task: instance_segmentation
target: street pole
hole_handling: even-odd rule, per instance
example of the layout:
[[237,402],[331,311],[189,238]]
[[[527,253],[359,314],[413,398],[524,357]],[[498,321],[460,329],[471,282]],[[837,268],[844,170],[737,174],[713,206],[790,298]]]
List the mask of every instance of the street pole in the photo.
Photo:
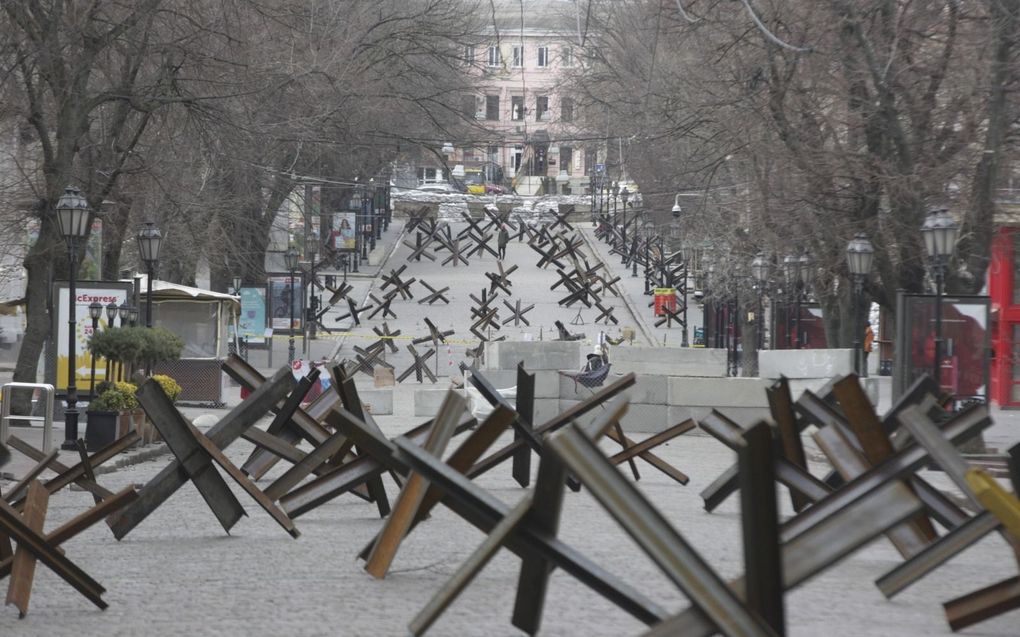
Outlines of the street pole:
[[852,318],[851,322],[853,333],[854,369],[856,374],[860,375],[861,371],[862,344],[860,334],[860,320],[859,313],[860,299],[863,289],[863,276],[854,274],[854,280],[851,313]]
[[794,337],[794,349],[800,349],[802,345],[801,338],[800,320],[802,296],[803,296],[803,282],[798,281],[796,285],[795,313],[794,318],[794,328],[795,332]]
[[65,439],[60,449],[69,450],[76,449],[76,441],[78,437],[78,421],[76,375],[76,262],[77,241],[73,236],[68,238],[69,273],[68,338],[68,376],[65,418]]
[[288,301],[289,305],[289,326],[288,363],[292,363],[295,357],[294,320],[294,299],[295,295],[294,278],[294,271],[292,268],[289,273],[290,275],[290,293]]
[[932,374],[934,380],[937,387],[941,388],[941,366],[942,338],[942,299],[944,280],[944,271],[945,265],[940,255],[935,258],[936,291],[935,308],[935,335],[933,345],[933,352],[934,358]]

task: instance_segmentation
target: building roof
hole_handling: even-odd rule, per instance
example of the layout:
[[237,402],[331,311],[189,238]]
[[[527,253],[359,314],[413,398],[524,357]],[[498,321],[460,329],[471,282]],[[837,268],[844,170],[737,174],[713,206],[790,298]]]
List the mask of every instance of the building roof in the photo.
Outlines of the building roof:
[[577,4],[574,0],[491,0],[491,4],[483,0],[479,0],[479,9],[485,16],[490,32],[498,30],[501,36],[510,38],[514,34],[536,35],[545,34],[572,35],[576,37],[579,15],[583,30],[586,17],[586,3]]

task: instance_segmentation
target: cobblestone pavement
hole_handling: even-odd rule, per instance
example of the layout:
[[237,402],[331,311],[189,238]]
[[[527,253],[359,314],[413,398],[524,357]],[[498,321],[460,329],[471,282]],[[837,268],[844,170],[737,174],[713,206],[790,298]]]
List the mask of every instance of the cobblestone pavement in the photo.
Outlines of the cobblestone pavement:
[[[0,615],[0,635],[234,635],[404,635],[408,622],[484,537],[449,511],[439,510],[407,538],[387,579],[378,581],[365,574],[354,556],[381,526],[373,505],[351,496],[339,498],[296,520],[302,536],[293,541],[239,489],[233,489],[250,514],[225,535],[193,486],[187,485],[119,543],[102,524],[65,544],[67,554],[106,587],[109,609],[100,612],[44,567],[39,567],[29,615],[21,621],[12,607]],[[890,602],[883,599],[871,581],[900,560],[888,541],[881,539],[786,597],[791,636],[916,636],[949,635],[940,602],[1016,573],[1016,564],[1004,542],[997,536],[988,538]],[[698,492],[733,461],[733,454],[709,437],[688,434],[662,447],[661,455],[693,476],[684,488],[644,464],[639,486],[722,575],[732,578],[742,570],[738,502],[731,498],[713,515],[703,511]],[[686,606],[683,598],[586,492],[567,494],[560,537],[670,611]],[[520,560],[503,550],[430,631],[435,635],[520,635],[509,623]],[[639,635],[643,626],[559,570],[552,577],[541,635]],[[168,462],[166,457],[124,468],[99,478],[110,489],[144,483]],[[51,499],[48,530],[92,503],[85,492],[64,490]],[[509,505],[526,493],[510,479],[508,467],[483,475],[478,482]],[[971,635],[1016,636],[1015,612],[972,628]],[[387,435],[398,435],[412,419],[402,413],[378,419]],[[242,440],[229,447],[229,457],[240,463],[252,447]],[[931,474],[938,485],[949,488],[942,474]],[[283,468],[276,468],[263,482],[264,486]],[[786,514],[790,513],[784,492],[782,502]],[[397,491],[387,478],[391,498]]]

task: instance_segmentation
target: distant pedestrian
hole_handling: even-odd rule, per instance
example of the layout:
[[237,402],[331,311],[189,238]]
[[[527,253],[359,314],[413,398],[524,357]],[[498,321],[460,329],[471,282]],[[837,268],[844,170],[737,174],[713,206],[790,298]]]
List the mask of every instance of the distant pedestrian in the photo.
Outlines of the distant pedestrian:
[[870,321],[867,324],[864,337],[863,347],[864,369],[867,370],[867,364],[869,355],[873,349],[873,344],[875,336]]
[[506,256],[506,248],[510,238],[507,227],[504,223],[500,228],[497,239],[498,249],[498,257],[500,260],[504,260]]

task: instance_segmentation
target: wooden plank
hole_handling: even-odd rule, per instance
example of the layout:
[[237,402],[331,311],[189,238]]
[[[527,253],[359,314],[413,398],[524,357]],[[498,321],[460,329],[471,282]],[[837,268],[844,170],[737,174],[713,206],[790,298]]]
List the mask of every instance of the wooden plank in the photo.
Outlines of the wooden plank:
[[294,538],[298,538],[300,534],[290,519],[246,476],[213,444],[193,425],[189,423],[191,431],[198,443],[207,454],[247,493],[283,528]]
[[[820,502],[806,509],[805,513],[817,509],[825,514],[812,516],[811,525],[795,538],[784,544],[782,549],[784,586],[786,591],[792,590],[899,523],[921,510],[921,502],[900,482],[885,482],[844,506],[826,505],[819,507]],[[695,605],[664,621],[645,633],[642,637],[710,637],[718,632],[718,628],[702,609]],[[744,579],[740,578],[729,584],[740,597],[744,596]],[[844,497],[835,492],[825,499],[841,505]]]
[[631,483],[624,479],[598,448],[575,427],[568,427],[547,439],[547,445],[579,479],[610,514],[641,547],[666,576],[677,585],[692,602],[706,613],[717,630],[728,636],[763,636],[775,634],[759,616],[747,608],[733,591],[686,541]]
[[[635,384],[636,380],[635,374],[630,373],[600,390],[587,399],[569,408],[542,425],[534,429],[534,435],[539,437],[556,430],[599,406],[605,401]],[[466,474],[470,479],[483,474],[512,456],[526,441],[518,440],[506,445],[475,464]]]
[[[514,408],[521,417],[521,425],[533,431],[534,414],[535,374],[527,374],[522,361],[517,368],[517,395]],[[522,487],[526,488],[530,485],[531,475],[531,449],[523,445],[513,456],[512,471],[512,477]],[[515,430],[514,435],[514,441],[521,440],[521,434]]]
[[[508,537],[505,546],[518,555],[536,551],[547,559],[643,623],[650,624],[661,621],[665,616],[664,610],[560,540],[537,533],[527,525],[521,524]],[[424,474],[445,492],[443,503],[466,520],[487,534],[511,511],[507,505],[482,489],[468,478],[425,452],[412,442],[398,437],[394,442],[398,450],[396,461]]]
[[41,535],[25,525],[17,511],[0,498],[0,529],[17,542],[19,549],[25,548],[84,596],[101,609],[105,609],[107,605],[100,597],[106,590],[44,539]]
[[[246,399],[234,408],[207,432],[206,436],[220,449],[224,449],[285,396],[295,384],[289,366],[279,369],[270,380],[262,384]],[[139,498],[113,516],[112,528],[117,539],[121,539],[187,482],[188,475],[177,460],[170,463],[146,484],[139,493]]]
[[483,542],[457,570],[454,574],[411,621],[409,628],[411,634],[417,637],[425,633],[434,622],[468,585],[504,544],[510,534],[514,532],[532,506],[532,498],[529,494],[524,497],[488,534]]
[[[855,450],[840,431],[834,427],[827,427],[818,431],[814,437],[820,448],[843,478],[849,481],[867,472],[871,468],[863,456]],[[911,525],[901,525],[889,530],[888,538],[903,557],[907,558],[921,551],[928,542],[927,538],[916,528]]]
[[[136,498],[137,494],[133,487],[128,487],[104,500],[61,525],[56,529],[45,535],[45,539],[51,546],[58,546],[91,526]],[[10,574],[13,560],[11,556],[7,556],[0,559],[0,580]]]
[[[36,558],[28,548],[19,543],[12,560],[11,577],[6,600],[7,605],[14,605],[19,611],[19,616],[24,618],[27,613],[35,571]],[[25,526],[36,534],[41,534],[47,510],[49,494],[39,481],[32,481],[28,487],[27,495],[24,509],[22,516]]]
[[[503,406],[497,406],[489,415],[448,458],[446,462],[451,468],[460,473],[464,473],[495,441],[507,428],[516,416],[515,412]],[[419,507],[410,531],[418,524],[426,519],[434,507],[440,503],[444,494],[436,485],[430,485]],[[375,543],[374,538],[359,552],[359,559],[366,559]]]
[[785,634],[785,615],[783,603],[784,587],[782,572],[782,555],[779,534],[772,432],[767,422],[760,422],[745,430],[743,436],[747,444],[738,451],[740,474],[741,520],[745,569],[745,597],[748,608],[755,612],[779,635]]
[[[859,443],[864,456],[871,466],[877,466],[893,455],[895,451],[856,374],[849,374],[833,384],[833,391],[846,417],[846,423]],[[927,516],[921,515],[911,522],[927,543],[939,537]]]
[[890,599],[910,586],[988,534],[1000,527],[1001,523],[991,512],[983,511],[927,546],[919,553],[897,565],[875,581],[876,585],[886,598]]
[[[893,458],[844,485],[827,498],[808,508],[800,514],[784,523],[782,530],[784,542],[788,542],[821,519],[832,514],[832,509],[844,507],[874,490],[881,484],[914,472],[928,460],[929,456],[924,448],[914,445],[899,452]],[[989,426],[992,422],[988,414],[988,407],[981,405],[972,405],[958,412],[946,425],[943,429],[944,434],[952,441],[969,438]]]
[[[31,459],[38,461],[46,455],[43,452],[18,438],[12,435],[7,441],[10,447],[17,450]],[[81,477],[74,481],[75,484],[101,498],[108,498],[114,494],[98,484]],[[72,469],[55,459],[49,465],[54,471],[62,474]],[[137,434],[134,434],[134,439],[138,438]]]
[[193,434],[192,427],[174,407],[158,384],[150,379],[141,386],[136,394],[139,402],[171,451],[177,459],[182,470],[188,476],[226,532],[247,513],[216,469],[211,458]]
[[[783,375],[773,385],[766,389],[766,394],[772,419],[776,422],[778,437],[782,454],[785,459],[805,472],[808,472],[807,462],[801,438],[801,427],[797,420],[788,379]],[[792,506],[796,512],[802,511],[811,501],[799,492],[790,491]]]
[[275,501],[284,495],[326,461],[348,443],[347,437],[343,433],[337,432],[317,447],[310,453],[306,455],[272,483],[265,491],[266,496]]
[[[364,568],[371,575],[380,579],[384,577],[397,553],[400,543],[410,528],[429,485],[427,480],[417,473],[412,473],[401,490],[392,512],[375,542]],[[435,456],[441,458],[453,434],[460,416],[466,409],[465,399],[451,390],[445,396],[424,444],[424,449]]]
[[951,628],[954,632],[1020,607],[1020,577],[1013,577],[949,601],[943,604],[947,620]]
[[52,450],[38,461],[14,487],[9,491],[6,497],[7,502],[15,502],[28,487],[42,472],[46,470],[49,464],[55,460],[59,453],[59,448]]

